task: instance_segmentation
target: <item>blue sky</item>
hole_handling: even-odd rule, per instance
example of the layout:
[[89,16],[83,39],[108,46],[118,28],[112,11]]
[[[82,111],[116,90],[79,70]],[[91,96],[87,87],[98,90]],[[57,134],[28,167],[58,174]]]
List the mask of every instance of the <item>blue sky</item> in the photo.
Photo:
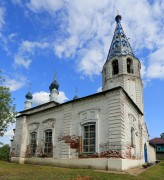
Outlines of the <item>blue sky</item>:
[[[54,76],[54,72],[56,72],[59,85],[59,101],[62,102],[70,100],[74,97],[76,87],[78,90],[78,96],[81,97],[95,93],[101,88],[101,71],[109,50],[115,27],[115,18],[118,9],[122,17],[122,25],[126,35],[128,37],[134,53],[141,61],[142,65],[142,75],[144,86],[144,98],[145,120],[149,130],[150,138],[158,137],[164,130],[164,108],[163,104],[164,100],[164,56],[164,1],[160,0],[156,1],[120,0],[86,0],[12,0],[0,0],[0,68],[6,80],[6,85],[10,88],[14,102],[17,106],[17,111],[23,110],[24,107],[25,95],[28,91],[29,83],[32,83],[31,91],[34,97],[33,102],[34,106],[48,101],[49,92],[49,88]],[[7,144],[12,134],[12,129],[14,125],[9,127],[8,132],[0,140]]]

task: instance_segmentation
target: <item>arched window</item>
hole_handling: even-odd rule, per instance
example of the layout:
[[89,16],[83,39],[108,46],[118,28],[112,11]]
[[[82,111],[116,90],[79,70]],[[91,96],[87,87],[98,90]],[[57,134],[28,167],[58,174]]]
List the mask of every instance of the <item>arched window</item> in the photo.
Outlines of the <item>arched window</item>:
[[133,74],[133,61],[131,59],[127,59],[127,72]]
[[30,153],[31,155],[35,155],[37,143],[36,140],[37,142],[37,133],[36,132],[32,132],[31,134],[30,132]]
[[131,127],[131,145],[133,148],[135,144],[134,141],[134,129],[135,128]]
[[52,129],[49,129],[45,131],[45,138],[44,149],[44,153],[49,156],[52,156],[52,148],[53,150],[52,141]]
[[114,60],[112,63],[112,74],[115,75],[119,73],[119,69],[118,60]]

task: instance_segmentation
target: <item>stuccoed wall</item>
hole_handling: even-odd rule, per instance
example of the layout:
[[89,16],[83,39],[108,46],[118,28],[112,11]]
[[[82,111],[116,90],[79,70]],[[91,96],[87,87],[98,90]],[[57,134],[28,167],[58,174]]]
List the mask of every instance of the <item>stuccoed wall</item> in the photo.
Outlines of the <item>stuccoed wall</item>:
[[[123,106],[124,122],[124,131],[123,129],[124,135],[124,152],[125,158],[136,159],[143,159],[142,142],[142,135],[140,131],[140,127],[142,123],[142,116],[132,104],[125,95],[123,92],[121,97],[123,102],[124,102]],[[131,143],[131,127],[135,128],[134,129],[134,145],[132,148]]]
[[156,160],[156,147],[153,146],[149,144],[148,149],[148,158],[149,162],[155,162]]
[[[112,58],[104,64],[103,70],[102,73],[102,87],[103,91],[105,90],[112,89],[112,88],[120,86],[123,87],[136,104],[138,105],[142,112],[143,112],[143,96],[142,87],[143,89],[142,81],[140,75],[140,70],[141,66],[139,60],[130,55],[127,55],[123,56],[116,56]],[[119,73],[116,75],[112,75],[112,61],[114,60],[118,60],[119,69]],[[128,58],[133,60],[133,74],[129,73],[127,73],[127,60]]]
[[[130,125],[129,114],[133,115],[136,120],[135,124],[137,133],[139,131],[138,129],[140,118],[139,112],[135,109],[134,105],[130,103],[130,102],[121,88],[119,89],[100,94],[96,96],[90,96],[90,97],[68,103],[63,104],[50,109],[43,109],[40,112],[18,118],[16,124],[15,136],[13,142],[12,150],[11,155],[14,162],[19,158],[15,157],[30,158],[29,149],[30,136],[29,136],[31,132],[37,132],[37,148],[35,156],[42,159],[46,157],[44,153],[44,131],[47,129],[52,129],[53,135],[53,153],[51,157],[54,159],[82,158],[116,158],[139,159],[144,155],[139,155],[140,149],[140,143],[139,136],[135,138],[136,143],[135,152],[129,152],[129,148],[130,138]],[[92,155],[87,155],[82,153],[81,145],[82,141],[82,130],[81,126],[87,122],[96,122],[96,153]]]

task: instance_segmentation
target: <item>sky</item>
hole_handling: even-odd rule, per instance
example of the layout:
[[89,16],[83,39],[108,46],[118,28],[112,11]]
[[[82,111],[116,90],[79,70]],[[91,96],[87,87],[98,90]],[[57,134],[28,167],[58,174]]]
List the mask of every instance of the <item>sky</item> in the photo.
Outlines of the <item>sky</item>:
[[[136,0],[77,0],[0,0],[0,67],[2,74],[6,81],[5,86],[9,87],[18,112],[24,109],[25,96],[30,88],[33,95],[33,107],[49,101],[49,87],[54,78],[55,73],[59,86],[59,102],[63,102],[72,100],[76,93],[76,87],[78,97],[82,97],[99,92],[102,85],[102,78],[101,74],[102,68],[106,60],[116,25],[115,18],[118,12],[122,17],[121,23],[125,33],[128,38],[135,55],[141,61],[142,67],[141,71],[144,88],[144,109],[145,119],[151,139],[155,137],[159,137],[164,130],[164,29],[164,1],[160,0],[144,0],[140,1]],[[9,125],[8,130],[3,137],[0,137],[0,141],[4,143],[10,143],[10,139],[13,135],[13,129],[15,124]]]

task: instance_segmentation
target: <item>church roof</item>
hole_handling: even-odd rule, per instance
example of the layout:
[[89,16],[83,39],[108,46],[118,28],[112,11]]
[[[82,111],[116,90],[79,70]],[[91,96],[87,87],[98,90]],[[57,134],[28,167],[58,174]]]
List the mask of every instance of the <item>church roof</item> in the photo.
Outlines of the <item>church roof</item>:
[[151,139],[150,142],[157,145],[157,144],[161,144],[162,145],[163,144],[164,146],[164,139],[162,138],[153,138],[155,139]]
[[25,115],[26,116],[36,113],[38,113],[38,112],[57,107],[65,105],[65,104],[74,103],[81,101],[85,99],[86,99],[102,95],[104,95],[109,92],[115,91],[120,89],[120,90],[124,91],[123,92],[131,103],[140,114],[143,115],[143,113],[139,108],[134,102],[125,90],[120,86],[104,91],[98,93],[83,97],[81,97],[77,99],[68,101],[60,104],[54,101],[49,102],[32,108],[18,112],[20,113],[17,117],[17,118]]
[[116,22],[116,27],[114,33],[114,34],[111,44],[107,58],[108,61],[111,57],[115,56],[124,55],[125,55],[129,54],[133,56],[134,56],[129,42],[128,39],[125,34],[121,25],[121,15],[117,15],[115,18]]

